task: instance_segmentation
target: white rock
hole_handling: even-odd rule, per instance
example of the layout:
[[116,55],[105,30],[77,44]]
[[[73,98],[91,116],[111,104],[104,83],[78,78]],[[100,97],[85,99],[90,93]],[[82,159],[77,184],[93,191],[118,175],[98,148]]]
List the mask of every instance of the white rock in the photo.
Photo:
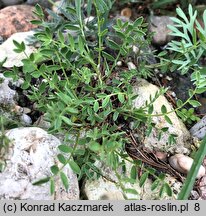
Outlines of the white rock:
[[[187,174],[190,170],[192,166],[193,160],[193,159],[189,157],[182,154],[177,154],[169,158],[169,162],[171,166],[179,172],[183,174]],[[198,172],[197,177],[198,179],[205,175],[205,168],[201,165]]]
[[193,136],[199,139],[203,139],[206,134],[206,116],[204,116],[201,120],[196,123],[190,130],[190,132],[192,135]]
[[13,43],[13,40],[15,40],[20,43],[23,42],[25,43],[26,47],[25,53],[28,55],[36,51],[36,47],[35,49],[34,47],[29,45],[28,37],[34,35],[34,31],[30,31],[28,32],[22,32],[13,34],[10,38],[9,38],[1,45],[0,46],[0,61],[3,61],[7,56],[7,59],[5,63],[4,62],[3,67],[9,68],[15,66],[19,67],[23,65],[24,64],[20,61],[26,58],[25,54],[23,53],[17,53],[12,50],[16,48]]
[[122,66],[122,61],[117,61],[116,65],[118,66]]
[[134,69],[135,71],[136,67],[133,62],[128,62],[127,65],[129,70],[133,70]]
[[[173,112],[167,115],[171,120],[173,124],[169,124],[164,118],[163,116],[152,117],[152,122],[156,124],[156,127],[152,131],[149,137],[145,137],[144,141],[144,145],[151,150],[156,149],[163,150],[167,150],[167,152],[188,154],[190,149],[191,141],[190,133],[182,122],[177,116],[175,112]],[[160,89],[154,85],[149,83],[145,80],[139,79],[133,88],[133,92],[139,96],[134,100],[133,105],[136,108],[144,107],[147,100],[149,102],[150,95],[153,98],[156,92]],[[160,114],[162,105],[166,106],[168,112],[172,110],[172,107],[164,96],[159,96],[153,104],[154,109],[152,114]],[[168,139],[170,134],[176,134],[177,136],[176,140],[176,144],[168,145]],[[158,130],[165,127],[168,127],[168,131],[163,133],[162,138],[158,141]]]
[[56,187],[55,190],[55,195],[51,196],[49,190],[49,183],[44,184],[40,186],[33,186],[32,183],[38,180],[50,175],[50,166],[56,164],[57,147],[61,142],[55,137],[49,134],[45,131],[39,128],[33,127],[27,128],[19,128],[13,129],[7,132],[6,135],[11,141],[8,154],[6,158],[7,164],[6,168],[3,173],[0,173],[0,199],[11,199],[46,200],[74,200],[79,199],[79,189],[78,185],[77,176],[73,172],[69,166],[64,169],[65,174],[66,174],[69,180],[69,188],[68,192],[65,191],[58,176],[55,180]]
[[141,50],[136,46],[134,44],[132,47],[133,52],[136,54]]

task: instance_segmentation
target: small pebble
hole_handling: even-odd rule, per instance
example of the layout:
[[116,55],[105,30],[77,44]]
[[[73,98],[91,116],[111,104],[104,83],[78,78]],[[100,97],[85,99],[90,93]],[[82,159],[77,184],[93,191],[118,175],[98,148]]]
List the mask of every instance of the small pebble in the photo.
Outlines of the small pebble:
[[171,77],[167,76],[166,75],[166,79],[169,81],[173,80],[172,79]]
[[23,107],[23,113],[27,114],[30,113],[31,113],[31,109],[27,108],[28,107]]
[[155,156],[159,159],[163,161],[166,161],[167,157],[167,153],[158,151],[156,151],[155,154]]
[[190,194],[191,199],[194,200],[198,200],[200,196],[198,192],[194,190],[192,190]]
[[175,98],[176,98],[176,93],[172,91],[171,94],[172,97]]
[[[179,172],[183,174],[187,174],[190,170],[192,166],[193,160],[193,159],[189,157],[182,154],[177,154],[169,158],[169,162],[172,167]],[[196,178],[199,179],[203,176],[205,175],[205,168],[201,165],[199,169],[199,171]]]
[[130,18],[132,15],[132,10],[129,8],[124,8],[121,12],[121,16],[126,16],[124,17]]
[[122,61],[119,61],[115,64],[118,66],[122,66]]
[[31,125],[32,123],[32,122],[31,118],[27,115],[23,113],[21,117],[20,118],[23,124],[27,125]]
[[136,69],[136,66],[133,64],[135,63],[129,62],[127,64],[129,70],[131,70],[134,69],[132,70]]
[[140,51],[138,47],[134,45],[132,47],[133,52],[136,54]]

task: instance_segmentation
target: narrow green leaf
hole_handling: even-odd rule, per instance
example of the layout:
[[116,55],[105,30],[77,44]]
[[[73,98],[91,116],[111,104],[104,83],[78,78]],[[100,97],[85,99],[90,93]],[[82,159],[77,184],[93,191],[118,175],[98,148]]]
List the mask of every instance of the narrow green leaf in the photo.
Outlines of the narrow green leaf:
[[167,194],[167,195],[171,197],[173,193],[172,189],[171,188],[168,183],[165,183],[164,185],[165,191]]
[[59,41],[63,44],[65,43],[65,39],[63,34],[59,29],[58,33],[58,37]]
[[68,125],[73,126],[81,126],[81,124],[78,124],[74,123],[68,118],[64,116],[61,116],[62,120]]
[[67,112],[71,114],[78,114],[79,112],[80,111],[76,108],[72,107],[68,107],[64,110]]
[[143,16],[139,17],[134,21],[133,26],[135,27],[140,26],[143,22],[144,18],[142,17]]
[[74,149],[70,147],[67,145],[62,145],[64,144],[58,146],[59,150],[65,153],[71,153],[73,150]]
[[50,166],[52,167],[50,168],[51,172],[55,175],[57,175],[58,171],[59,173],[59,169],[56,165],[52,165],[54,166]]
[[66,24],[65,27],[66,29],[74,31],[78,31],[80,29],[78,25],[76,25]]
[[150,107],[149,105],[148,112],[148,114],[152,114],[154,109],[153,103]]
[[41,25],[42,23],[42,21],[40,20],[31,20],[30,23],[32,23],[34,25]]
[[165,120],[170,124],[172,125],[172,122],[170,118],[166,115],[164,115]]
[[137,166],[133,165],[130,172],[130,177],[135,180],[136,180],[137,176]]
[[15,45],[17,49],[21,50],[21,44],[15,40],[13,40],[13,44]]
[[67,162],[66,158],[61,154],[58,154],[57,157],[60,162],[61,163],[65,165]]
[[102,56],[106,58],[106,59],[110,61],[114,61],[115,59],[113,56],[104,51],[102,51]]
[[68,162],[71,168],[76,174],[80,174],[81,170],[77,163],[76,162],[71,160],[71,161]]
[[159,194],[160,197],[162,197],[165,191],[165,184],[163,184],[160,189]]
[[77,15],[80,20],[81,20],[81,0],[75,0],[75,6]]
[[85,44],[83,39],[80,35],[78,38],[78,47],[80,51],[81,55],[84,51],[84,44]]
[[116,50],[120,50],[120,46],[115,42],[111,40],[109,40],[107,41],[109,46],[113,49]]
[[160,181],[161,180],[157,179],[152,183],[151,188],[152,192],[153,191],[159,186],[160,182]]
[[97,101],[96,100],[93,107],[95,113],[96,112],[99,110],[99,102]]
[[165,105],[162,105],[161,110],[162,114],[163,114],[167,113],[167,109]]
[[139,193],[138,194],[137,190],[131,188],[127,188],[123,190],[125,191],[123,192],[133,194],[135,195],[138,195]]
[[191,89],[189,89],[188,92],[189,96],[192,97],[194,93],[195,92]]
[[106,107],[110,100],[110,96],[106,96],[102,103],[102,108]]
[[68,177],[66,176],[64,172],[60,172],[60,177],[63,184],[66,190],[67,191],[68,191],[69,185]]
[[100,33],[101,37],[105,36],[108,32],[108,29],[104,29],[101,33],[101,35]]
[[142,187],[145,183],[148,178],[148,174],[150,174],[148,172],[144,172],[141,176],[139,182],[140,187]]
[[119,115],[119,112],[115,111],[113,115],[113,121],[116,121]]
[[50,194],[53,195],[55,191],[55,183],[53,178],[51,178],[50,181]]
[[196,91],[197,94],[201,94],[205,92],[206,92],[206,87],[202,87],[204,88],[198,88]]
[[49,180],[50,182],[50,177],[46,177],[46,178],[41,179],[31,184],[34,185],[40,185],[48,182]]
[[75,49],[75,45],[74,38],[69,34],[68,33],[68,38],[70,46],[71,46],[71,50],[74,51]]
[[176,103],[178,107],[181,107],[183,104],[182,100],[178,99]]
[[123,94],[121,93],[119,93],[118,96],[118,100],[122,103],[124,103],[125,99]]
[[35,7],[35,11],[37,15],[41,18],[44,16],[43,10],[41,6],[38,4],[36,4]]
[[190,104],[194,107],[202,106],[201,105],[201,103],[195,100],[189,100],[189,104]]

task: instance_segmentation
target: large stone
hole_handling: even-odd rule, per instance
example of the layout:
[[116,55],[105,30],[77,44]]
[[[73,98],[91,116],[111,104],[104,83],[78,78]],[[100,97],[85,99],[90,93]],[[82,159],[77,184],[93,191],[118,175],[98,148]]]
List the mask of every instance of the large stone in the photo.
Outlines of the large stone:
[[202,139],[203,139],[206,134],[206,116],[204,116],[201,120],[194,125],[190,130],[190,132],[192,135],[192,136],[196,137],[201,140]]
[[166,26],[169,25],[173,25],[173,21],[167,16],[151,16],[150,19],[149,23],[149,27],[148,30],[155,33],[152,39],[153,44],[159,46],[165,45],[167,43],[172,39],[172,36],[168,34],[172,31]]
[[0,175],[0,199],[9,199],[20,200],[24,199],[33,200],[74,200],[79,199],[79,189],[78,184],[77,177],[68,165],[63,170],[67,176],[69,181],[69,188],[67,193],[58,177],[55,178],[55,191],[54,195],[50,196],[50,186],[48,182],[40,186],[36,186],[32,185],[33,182],[51,175],[50,171],[50,167],[55,164],[57,164],[56,158],[57,152],[57,146],[62,143],[55,137],[49,134],[45,131],[39,128],[32,127],[28,128],[18,128],[10,130],[6,134],[10,141],[9,147],[9,151],[5,159],[7,163],[5,170]]
[[[186,128],[182,121],[178,118],[175,112],[171,112],[168,116],[172,121],[172,125],[168,123],[165,119],[163,115],[157,116],[152,117],[152,121],[155,125],[155,126],[149,136],[144,138],[144,143],[145,147],[146,147],[152,151],[155,149],[162,150],[172,153],[183,153],[188,154],[190,149],[191,141],[191,137],[189,132]],[[145,106],[146,102],[150,102],[150,97],[154,97],[159,88],[156,86],[145,81],[147,80],[139,79],[133,88],[133,92],[139,96],[134,100],[133,105],[136,108],[140,108]],[[174,110],[170,104],[165,97],[161,95],[157,98],[153,104],[154,109],[152,114],[155,115],[161,114],[161,108],[163,105],[167,108],[167,112]],[[168,144],[168,140],[171,133],[176,135],[176,143],[171,145]],[[159,129],[168,127],[168,131],[163,133],[161,138],[162,139],[158,140]]]
[[21,61],[21,60],[26,58],[25,54],[23,53],[18,53],[14,52],[15,46],[13,43],[13,40],[15,40],[20,43],[23,42],[25,43],[26,47],[25,53],[28,55],[36,51],[36,47],[35,49],[31,44],[30,46],[29,37],[30,37],[34,35],[34,32],[32,31],[28,31],[30,32],[22,32],[16,33],[14,34],[1,45],[0,46],[0,62],[7,58],[6,62],[3,65],[3,67],[10,68],[14,66],[20,67],[24,64]]
[[13,34],[17,32],[24,32],[29,31],[32,29],[36,28],[36,26],[30,23],[30,20],[36,19],[32,11],[34,10],[34,7],[33,6],[25,5],[16,5],[14,6],[9,6],[4,8],[0,10],[0,36],[1,36],[5,39],[9,37]]

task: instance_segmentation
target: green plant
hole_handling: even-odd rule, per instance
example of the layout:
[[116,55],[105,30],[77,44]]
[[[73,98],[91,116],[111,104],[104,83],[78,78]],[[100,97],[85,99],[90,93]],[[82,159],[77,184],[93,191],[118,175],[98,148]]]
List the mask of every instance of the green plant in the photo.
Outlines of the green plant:
[[4,119],[1,115],[0,120],[0,172],[2,172],[4,170],[5,166],[5,159],[4,157],[8,151],[9,144],[10,142],[6,135],[5,136],[4,120]]
[[[27,56],[25,52],[25,44],[14,41],[16,52],[24,52],[26,57],[23,61],[23,75],[25,81],[21,88],[28,89],[30,99],[38,103],[38,109],[46,114],[46,118],[51,124],[50,132],[66,134],[64,142],[59,147],[60,152],[57,156],[59,163],[51,166],[51,175],[34,183],[35,186],[50,181],[51,194],[54,193],[55,177],[59,175],[65,188],[69,189],[69,183],[63,169],[68,163],[79,178],[86,177],[92,179],[103,175],[99,167],[95,165],[95,161],[101,161],[115,171],[118,180],[116,183],[124,192],[137,193],[134,189],[124,188],[123,181],[132,183],[136,182],[137,168],[142,164],[129,159],[125,146],[131,143],[129,121],[135,120],[136,129],[140,124],[146,123],[147,130],[145,135],[149,135],[155,126],[152,122],[152,116],[163,116],[168,123],[172,124],[168,114],[175,111],[181,116],[185,114],[180,110],[188,103],[195,107],[199,105],[198,101],[193,100],[193,96],[204,91],[206,87],[202,87],[201,70],[194,69],[193,77],[196,88],[189,91],[190,97],[184,102],[178,100],[176,109],[168,112],[164,104],[161,108],[162,113],[153,115],[153,104],[157,98],[168,90],[162,88],[142,107],[138,109],[133,107],[133,100],[139,96],[134,94],[132,85],[138,77],[141,77],[141,67],[150,73],[156,65],[148,66],[145,60],[134,70],[126,71],[116,66],[119,60],[127,62],[128,56],[133,51],[133,46],[138,44],[139,53],[135,53],[138,58],[145,57],[145,53],[139,52],[150,43],[149,39],[144,40],[147,25],[143,21],[142,16],[133,22],[124,22],[118,18],[110,31],[108,25],[108,14],[113,2],[109,0],[87,1],[75,0],[74,4],[69,1],[65,10],[61,10],[66,20],[52,13],[54,22],[47,23],[44,18],[44,14],[40,6],[36,6],[35,14],[40,18],[31,22],[40,25],[40,29],[35,35],[41,45],[37,52]],[[138,182],[142,187],[150,174],[156,179],[152,186],[153,190],[160,187],[160,196],[165,192],[171,196],[172,192],[170,186],[165,181],[165,174],[157,175],[154,169],[141,167],[144,172]],[[126,161],[136,165],[131,168],[131,178],[119,175],[117,171],[120,168],[124,170]],[[174,64],[160,54],[160,66]],[[171,134],[169,140],[171,144],[175,142],[175,135]],[[87,2],[87,11],[82,11],[82,5]],[[14,68],[12,76],[18,76],[18,70]],[[85,19],[90,14],[96,15],[90,20]],[[30,85],[31,80],[37,84],[38,88]],[[160,138],[162,133],[166,132],[168,128],[163,128],[160,132]],[[6,70],[5,75],[12,75]]]
[[[38,68],[35,61],[35,54],[24,60],[23,70],[26,74],[26,81],[23,87],[28,87],[32,77],[35,78],[43,77],[47,82],[41,83],[39,88],[30,95],[30,99],[39,101],[39,107],[43,112],[47,112],[46,116],[51,123],[51,132],[65,132],[69,134],[68,138],[59,148],[62,153],[57,156],[62,165],[60,166],[55,165],[51,167],[52,176],[45,181],[50,180],[51,186],[51,193],[54,193],[54,181],[56,174],[60,176],[65,187],[68,188],[69,183],[62,170],[66,164],[70,164],[71,168],[81,177],[96,178],[102,175],[100,169],[94,165],[95,161],[103,161],[114,170],[124,165],[125,144],[130,142],[126,135],[127,122],[130,118],[134,118],[138,121],[143,121],[147,119],[146,111],[149,105],[144,108],[138,109],[132,108],[132,101],[136,97],[133,93],[131,83],[138,74],[138,70],[122,71],[116,67],[117,61],[127,59],[128,54],[132,52],[133,45],[139,44],[139,50],[148,45],[148,40],[143,40],[146,30],[146,26],[143,22],[142,16],[132,23],[128,22],[124,22],[118,19],[112,31],[108,31],[106,15],[111,7],[111,1],[93,1],[91,6],[97,16],[90,22],[85,22],[81,7],[81,1],[75,1],[75,5],[71,5],[66,8],[72,16],[67,16],[68,21],[63,22],[61,28],[67,31],[66,38],[60,29],[54,38],[54,34],[43,21],[33,21],[33,23],[42,23],[45,30],[36,34],[37,38],[43,43],[39,51],[45,61],[52,60],[52,65],[41,64]],[[43,13],[38,5],[35,13],[42,19]],[[116,183],[125,191],[129,191],[121,183],[122,179],[118,177],[120,181]],[[163,89],[155,95],[157,97],[164,93]],[[159,183],[164,182],[164,177],[159,178]],[[19,50],[24,51],[23,47],[19,44]],[[141,186],[143,186],[145,179],[141,181]],[[50,94],[44,94],[49,89]],[[145,55],[139,52],[138,56]],[[68,147],[68,143],[74,143]],[[34,184],[42,183],[42,179],[41,181]],[[126,128],[122,129],[125,124]]]

